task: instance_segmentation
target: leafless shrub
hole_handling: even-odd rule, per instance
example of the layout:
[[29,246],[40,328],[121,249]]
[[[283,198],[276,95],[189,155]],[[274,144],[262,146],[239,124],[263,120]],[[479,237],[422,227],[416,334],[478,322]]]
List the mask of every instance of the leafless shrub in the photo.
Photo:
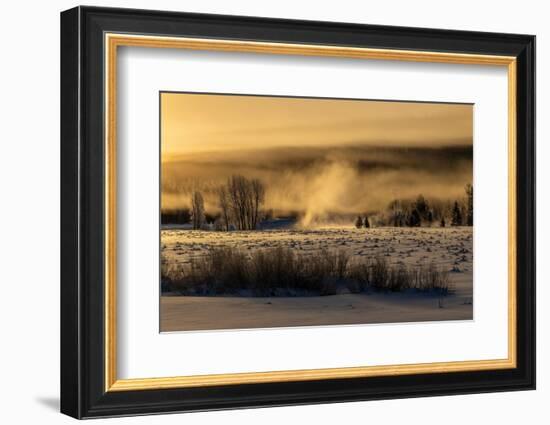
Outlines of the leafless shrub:
[[424,292],[433,291],[445,295],[449,293],[450,289],[448,272],[443,271],[433,264],[417,267],[407,267],[403,265],[391,265],[383,256],[360,263],[355,263],[350,267],[347,275],[351,281],[348,286],[351,292],[361,292],[370,288],[377,290],[395,291],[396,292],[411,289]]
[[354,293],[364,292],[370,290],[397,292],[407,290],[431,291],[446,295],[449,291],[449,277],[447,272],[442,271],[432,264],[420,267],[407,267],[403,265],[392,265],[383,257],[352,261],[349,252],[344,250],[332,251],[324,250],[309,256],[298,255],[290,248],[281,246],[274,248],[258,250],[250,254],[231,248],[212,248],[205,256],[193,258],[187,266],[180,265],[170,266],[164,259],[161,263],[161,275],[163,291],[174,291],[186,295],[240,294],[262,296],[333,295],[345,288]]
[[451,290],[449,280],[449,273],[441,270],[432,263],[427,266],[420,267],[415,270],[415,283],[414,288],[423,291],[437,291],[446,294]]

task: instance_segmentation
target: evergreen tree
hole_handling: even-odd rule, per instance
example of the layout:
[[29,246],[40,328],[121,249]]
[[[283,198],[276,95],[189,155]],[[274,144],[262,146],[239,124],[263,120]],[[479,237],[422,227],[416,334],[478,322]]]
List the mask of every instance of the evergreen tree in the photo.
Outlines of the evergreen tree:
[[465,190],[467,198],[466,224],[469,226],[473,226],[473,187],[470,183],[465,186]]
[[430,225],[433,221],[433,214],[432,210],[430,210],[427,212],[427,216],[426,219]]
[[395,227],[401,227],[403,224],[403,208],[402,204],[400,200],[392,200],[388,206],[389,216],[388,218],[389,224]]
[[446,223],[444,217],[441,218],[440,227],[445,227],[446,225]]
[[399,216],[398,223],[398,227],[404,227],[405,225],[405,217],[404,213],[401,213]]
[[355,223],[356,228],[361,229],[359,228],[363,227],[363,221],[361,217],[362,216],[358,216]]
[[457,201],[455,201],[454,206],[452,212],[452,217],[451,226],[458,226],[462,225],[462,215]]
[[408,218],[408,226],[411,227],[419,227],[421,223],[421,218],[419,213],[417,209],[415,208],[410,214]]
[[366,228],[370,228],[370,225],[369,220],[367,216],[365,216],[364,221],[364,227]]
[[428,218],[429,208],[428,204],[425,198],[420,193],[417,198],[415,204],[415,208],[417,211],[421,219],[426,219]]

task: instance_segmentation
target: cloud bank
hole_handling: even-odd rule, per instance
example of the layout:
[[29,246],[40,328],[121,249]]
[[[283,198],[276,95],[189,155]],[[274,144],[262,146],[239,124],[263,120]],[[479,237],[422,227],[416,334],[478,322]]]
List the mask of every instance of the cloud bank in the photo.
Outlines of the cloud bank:
[[206,211],[212,214],[218,213],[216,189],[235,173],[251,178],[259,178],[266,187],[266,198],[264,209],[271,209],[278,215],[298,214],[305,225],[325,220],[336,215],[374,213],[383,209],[394,199],[413,199],[420,193],[428,199],[451,200],[463,197],[465,184],[472,181],[473,154],[471,145],[466,144],[442,147],[401,147],[363,146],[359,143],[343,145],[298,148],[288,147],[233,151],[192,153],[171,158],[162,162],[161,181],[162,192],[161,201],[163,211],[189,207],[192,190],[200,190],[204,195]]

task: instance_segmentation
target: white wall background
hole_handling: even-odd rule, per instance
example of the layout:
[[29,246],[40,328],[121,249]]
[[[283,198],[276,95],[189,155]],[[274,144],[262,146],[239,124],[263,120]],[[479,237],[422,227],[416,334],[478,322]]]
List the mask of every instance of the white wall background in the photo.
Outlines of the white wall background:
[[[59,371],[59,64],[59,12],[78,4],[70,1],[56,0],[47,2],[12,1],[3,5],[0,21],[1,40],[0,93],[0,194],[2,201],[0,211],[0,283],[2,290],[0,298],[0,419],[2,423],[68,423],[72,420],[58,413]],[[294,423],[313,421],[320,424],[340,422],[357,423],[457,424],[490,422],[502,424],[529,423],[547,423],[550,417],[546,404],[550,396],[550,291],[548,287],[550,272],[544,268],[544,260],[550,257],[550,246],[543,240],[550,236],[549,213],[550,203],[545,187],[550,181],[550,170],[543,161],[550,158],[550,126],[544,117],[549,116],[550,30],[545,2],[532,0],[514,1],[479,1],[463,0],[459,2],[424,1],[358,2],[343,0],[335,2],[283,0],[264,2],[251,0],[151,1],[138,0],[98,1],[96,5],[289,18],[487,31],[529,33],[537,35],[538,113],[538,217],[545,218],[538,221],[538,390],[534,392],[507,393],[278,408],[117,419],[108,422],[134,424],[154,423],[223,424]]]

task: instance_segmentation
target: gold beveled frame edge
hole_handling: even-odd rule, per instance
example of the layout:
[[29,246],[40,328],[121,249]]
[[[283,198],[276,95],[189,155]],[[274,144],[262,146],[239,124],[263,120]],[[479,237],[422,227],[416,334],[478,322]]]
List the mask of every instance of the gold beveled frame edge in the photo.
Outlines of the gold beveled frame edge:
[[[517,330],[516,313],[517,304],[516,295],[516,201],[516,57],[504,56],[404,50],[378,49],[334,46],[261,42],[251,41],[186,38],[105,33],[105,238],[105,391],[123,391],[261,383],[382,376],[491,370],[515,368],[517,364],[516,334]],[[508,271],[508,358],[502,359],[356,367],[244,373],[185,376],[158,378],[116,379],[116,102],[117,50],[119,46],[185,49],[334,57],[404,61],[506,66],[508,71]]]
[[389,376],[407,375],[419,373],[440,373],[487,370],[502,369],[514,367],[508,359],[502,360],[443,362],[385,366],[374,366],[299,370],[264,372],[222,374],[189,376],[159,378],[127,379],[118,380],[107,390],[118,391],[156,389],[165,389],[183,387],[197,387],[221,385],[247,384],[277,382],[304,381],[327,379],[334,379]]

